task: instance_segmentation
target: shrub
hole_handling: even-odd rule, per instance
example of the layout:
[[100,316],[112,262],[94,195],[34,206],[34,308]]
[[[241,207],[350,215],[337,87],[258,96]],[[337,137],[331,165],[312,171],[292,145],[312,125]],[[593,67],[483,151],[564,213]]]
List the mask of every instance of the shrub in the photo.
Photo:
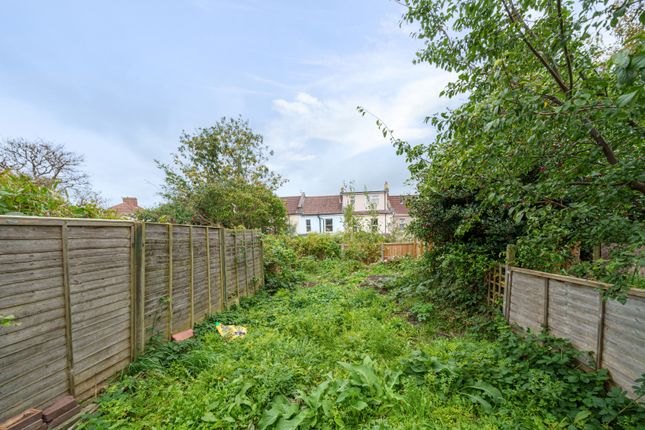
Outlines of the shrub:
[[302,280],[302,275],[297,271],[298,259],[288,237],[283,235],[266,235],[262,238],[264,254],[265,280],[265,287],[268,291],[273,292],[282,288],[293,288],[296,284]]
[[378,233],[367,232],[363,231],[359,231],[349,234],[345,234],[343,238],[344,248],[342,254],[344,258],[350,259],[367,263],[372,263],[379,260],[381,256],[381,244],[385,241],[382,235]]
[[299,256],[310,256],[320,260],[328,258],[336,258],[340,257],[341,249],[336,236],[325,234],[320,234],[312,233],[304,236],[301,236],[294,238],[293,242],[295,250]]

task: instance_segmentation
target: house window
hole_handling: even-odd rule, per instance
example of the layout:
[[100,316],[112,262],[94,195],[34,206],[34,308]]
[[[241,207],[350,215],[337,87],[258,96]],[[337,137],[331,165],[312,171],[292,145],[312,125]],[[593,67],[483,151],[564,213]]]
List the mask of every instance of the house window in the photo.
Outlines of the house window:
[[372,218],[371,223],[371,228],[373,232],[376,232],[378,230],[379,226],[378,219],[376,218]]
[[306,232],[311,232],[311,221],[312,220],[308,219],[305,221],[306,225]]
[[333,219],[329,218],[327,219],[325,219],[325,232],[333,232]]
[[368,199],[368,205],[370,209],[376,209],[378,206],[379,200],[379,196],[377,195],[370,195]]
[[405,224],[405,220],[401,219],[403,220],[400,220],[399,226],[401,229],[405,228],[406,222]]

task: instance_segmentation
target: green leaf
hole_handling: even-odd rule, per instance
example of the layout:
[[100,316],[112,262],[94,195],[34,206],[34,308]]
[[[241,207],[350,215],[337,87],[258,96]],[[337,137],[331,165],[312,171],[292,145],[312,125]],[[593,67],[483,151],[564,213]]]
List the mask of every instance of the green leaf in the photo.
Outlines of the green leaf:
[[636,90],[630,93],[624,94],[618,97],[617,102],[617,106],[619,107],[623,107],[632,101],[632,100],[636,95],[638,92],[638,90]]
[[210,423],[213,423],[218,421],[217,417],[211,412],[206,412],[201,418],[202,421]]
[[629,53],[627,49],[617,52],[612,58],[612,62],[617,66],[624,69],[628,67],[630,60]]

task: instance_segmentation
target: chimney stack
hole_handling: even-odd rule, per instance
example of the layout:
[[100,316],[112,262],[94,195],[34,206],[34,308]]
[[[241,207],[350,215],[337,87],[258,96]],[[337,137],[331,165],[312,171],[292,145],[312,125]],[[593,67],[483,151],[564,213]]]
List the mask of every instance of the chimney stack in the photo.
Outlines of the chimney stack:
[[128,205],[131,206],[138,207],[138,201],[136,197],[122,197],[122,199],[123,203]]

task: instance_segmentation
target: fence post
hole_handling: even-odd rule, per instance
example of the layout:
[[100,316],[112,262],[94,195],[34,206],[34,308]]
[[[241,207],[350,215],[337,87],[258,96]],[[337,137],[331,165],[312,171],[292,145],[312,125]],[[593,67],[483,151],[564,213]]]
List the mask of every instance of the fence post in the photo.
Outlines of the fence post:
[[242,251],[243,249],[244,269],[244,274],[245,278],[244,287],[245,294],[248,298],[249,294],[248,287],[249,286],[248,271],[248,244],[246,230],[243,234],[243,246]]
[[136,225],[134,222],[130,225],[130,361],[134,361],[136,350],[136,329],[135,331],[136,311],[135,301],[136,293],[136,260],[135,255],[136,251],[135,247]]
[[173,312],[173,225],[169,223],[167,227],[168,229],[168,315],[167,334],[167,338],[170,339],[172,335],[173,330],[172,326]]
[[68,237],[68,229],[67,222],[63,222],[61,226],[61,250],[62,258],[64,303],[65,321],[66,351],[66,367],[69,391],[71,395],[75,397],[74,365],[73,350],[71,307],[71,295],[69,279]]
[[595,359],[596,369],[601,368],[603,356],[603,350],[604,336],[606,303],[603,296],[602,292],[598,292],[599,300],[599,317],[597,330],[596,349],[596,354]]
[[194,266],[193,243],[193,227],[191,224],[189,227],[189,288],[190,306],[189,310],[190,314],[190,327],[193,328],[194,326]]
[[548,324],[549,310],[549,295],[550,279],[545,277],[544,282],[544,296],[543,301],[544,299],[543,315],[544,313],[543,328],[544,330],[548,330],[549,326]]
[[223,227],[220,227],[218,231],[219,237],[219,244],[220,266],[220,296],[221,310],[225,310],[228,306],[227,290],[226,257],[226,251],[225,247],[226,243],[225,235],[225,231]]
[[261,238],[260,236],[259,245],[259,256],[260,272],[261,286],[264,287],[265,285],[265,277],[264,256],[263,243]]
[[137,224],[135,239],[136,258],[135,263],[137,271],[135,294],[134,300],[135,300],[137,308],[137,318],[136,322],[137,326],[137,336],[138,352],[143,353],[145,349],[145,232],[146,226],[145,222]]
[[505,298],[504,315],[507,320],[510,320],[512,280],[512,272],[511,267],[515,260],[516,254],[516,246],[511,244],[507,245],[506,254],[505,279]]
[[205,227],[206,247],[207,272],[207,277],[208,299],[208,313],[211,314],[212,312],[211,288],[211,265],[210,248],[209,231],[209,227]]
[[251,235],[251,262],[253,265],[253,278],[250,279],[253,283],[253,295],[258,292],[257,279],[258,279],[256,274],[255,273],[255,244],[256,234],[254,229]]
[[236,298],[236,302],[239,306],[240,302],[239,281],[238,253],[237,244],[237,232],[235,231],[233,232],[234,246],[234,255],[235,279]]
[[385,261],[384,260],[384,250],[385,246],[384,243],[381,243],[380,250],[381,258],[381,262]]

